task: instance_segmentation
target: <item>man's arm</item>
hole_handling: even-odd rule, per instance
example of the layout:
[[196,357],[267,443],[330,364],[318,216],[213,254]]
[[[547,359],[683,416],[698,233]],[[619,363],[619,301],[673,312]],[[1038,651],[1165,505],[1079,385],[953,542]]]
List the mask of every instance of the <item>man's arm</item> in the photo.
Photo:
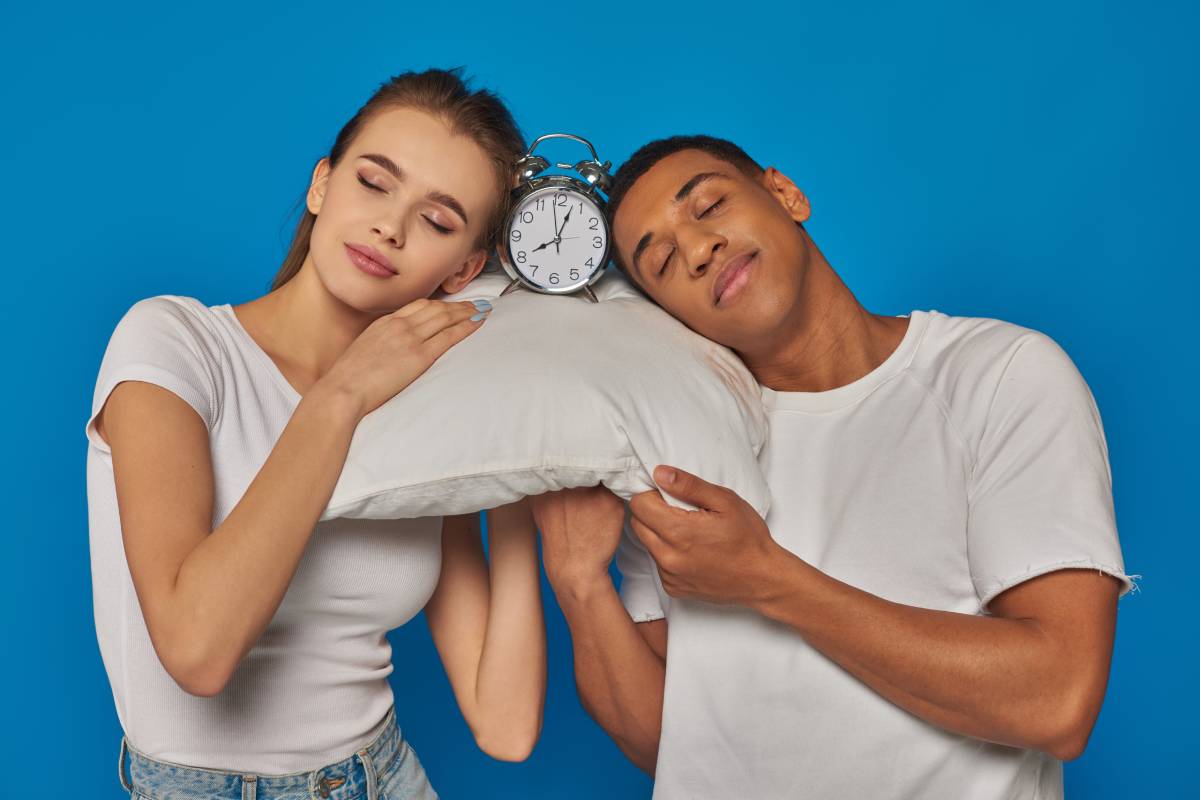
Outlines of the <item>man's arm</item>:
[[572,634],[577,691],[584,708],[636,765],[653,777],[660,735],[665,672],[666,620],[634,623],[619,598],[607,571],[620,538],[624,516],[624,503],[602,487],[565,490],[532,498],[534,515],[542,534],[543,559],[548,577]]
[[793,627],[812,645],[890,701],[929,722],[955,732],[998,743],[1041,750],[1064,761],[1083,753],[1101,706],[1107,683],[1114,631],[1119,583],[1109,576],[1086,570],[1058,571],[1027,581],[998,596],[991,605],[992,616],[979,616],[925,609],[890,602],[829,577],[799,561],[780,573],[771,596],[754,605],[761,614]]
[[944,612],[894,603],[842,583],[807,564],[772,539],[764,521],[736,494],[678,470],[658,469],[655,477],[664,490],[701,508],[698,512],[669,507],[657,492],[642,493],[633,499],[633,528],[659,566],[664,587],[670,595],[744,605],[793,628],[812,645],[890,701],[929,722],[955,732],[998,743],[1041,750],[1063,760],[1082,753],[1103,699],[1111,655],[1119,584],[1114,578],[1086,570],[1059,571],[1023,583],[994,598],[990,617]]

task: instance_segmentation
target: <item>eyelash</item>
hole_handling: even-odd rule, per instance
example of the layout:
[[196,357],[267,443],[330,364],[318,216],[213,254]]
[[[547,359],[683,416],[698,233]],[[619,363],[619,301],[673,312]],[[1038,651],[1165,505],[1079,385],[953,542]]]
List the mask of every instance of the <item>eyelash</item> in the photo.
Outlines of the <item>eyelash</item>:
[[670,262],[671,257],[674,255],[675,250],[673,248],[667,255],[667,256],[658,272],[658,275],[661,276],[664,274]]
[[698,215],[701,219],[717,208],[723,204],[725,198],[721,197],[715,202],[702,212]]
[[357,177],[359,183],[370,190],[382,193],[385,191],[382,188],[368,181],[360,174]]
[[[427,217],[422,217],[439,235],[448,235],[452,233],[452,229],[439,225]],[[358,181],[366,188],[375,192],[386,193],[384,189],[369,182],[361,175],[357,175]]]

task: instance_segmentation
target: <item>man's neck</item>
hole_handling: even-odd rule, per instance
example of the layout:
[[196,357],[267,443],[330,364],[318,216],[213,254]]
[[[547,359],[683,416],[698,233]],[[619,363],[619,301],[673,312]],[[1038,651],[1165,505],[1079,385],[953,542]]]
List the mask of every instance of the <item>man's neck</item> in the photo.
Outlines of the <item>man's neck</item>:
[[760,384],[777,391],[804,392],[821,392],[844,386],[866,375],[883,363],[899,345],[907,329],[909,319],[874,315],[864,308],[820,253],[815,251],[792,319],[785,323],[781,336],[760,352],[739,352],[740,356]]

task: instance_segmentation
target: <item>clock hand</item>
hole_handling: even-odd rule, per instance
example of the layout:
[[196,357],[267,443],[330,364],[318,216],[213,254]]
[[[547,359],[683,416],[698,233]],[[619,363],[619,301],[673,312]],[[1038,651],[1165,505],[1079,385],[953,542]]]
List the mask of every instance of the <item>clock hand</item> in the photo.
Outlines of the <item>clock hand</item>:
[[560,253],[559,244],[563,238],[561,234],[569,220],[573,207],[568,209],[568,211],[564,217],[562,224],[556,232],[555,244],[556,248],[556,254]]
[[561,234],[565,227],[573,210],[573,207],[568,210],[568,211],[563,220],[562,225],[556,232],[556,238],[561,238]]
[[547,247],[551,244],[555,243],[555,239],[547,242],[540,245],[532,250],[531,252],[537,252]]

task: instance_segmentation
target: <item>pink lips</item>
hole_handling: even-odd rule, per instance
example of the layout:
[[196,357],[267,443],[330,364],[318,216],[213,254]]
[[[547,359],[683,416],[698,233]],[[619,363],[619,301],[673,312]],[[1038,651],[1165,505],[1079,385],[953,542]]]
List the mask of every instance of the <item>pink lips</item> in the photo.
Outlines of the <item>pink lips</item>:
[[398,273],[382,254],[369,246],[354,244],[346,244],[345,248],[352,263],[362,271],[377,277],[390,277]]
[[750,264],[758,253],[752,252],[734,258],[727,262],[722,268],[713,285],[713,296],[715,305],[728,304],[738,295],[749,279]]

